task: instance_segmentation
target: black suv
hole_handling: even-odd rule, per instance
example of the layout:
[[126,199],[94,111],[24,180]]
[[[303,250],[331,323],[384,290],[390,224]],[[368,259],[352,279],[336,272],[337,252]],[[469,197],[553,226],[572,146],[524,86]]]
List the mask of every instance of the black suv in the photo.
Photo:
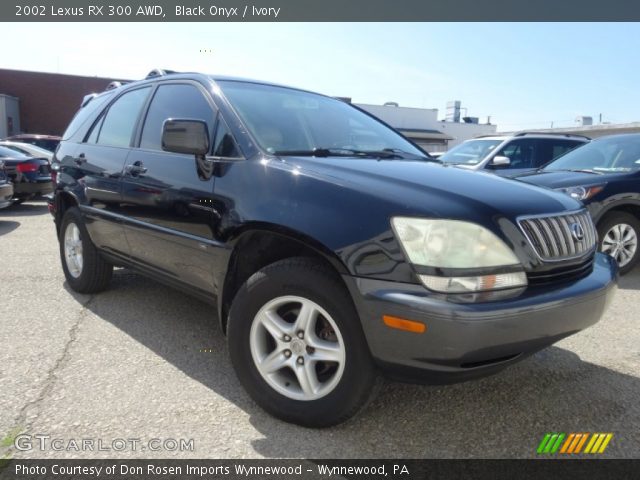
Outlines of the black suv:
[[603,137],[564,155],[538,171],[515,177],[522,181],[559,190],[584,203],[591,214],[599,234],[599,249],[615,258],[619,265],[621,273],[627,273],[635,267],[640,260],[640,249],[638,244],[640,240],[640,134],[628,134]]
[[[378,369],[396,377],[441,382],[464,380],[497,371],[598,321],[615,290],[616,266],[610,257],[596,252],[596,233],[587,211],[567,195],[504,179],[444,166],[426,159],[423,152],[381,121],[342,101],[301,90],[239,79],[155,71],[146,79],[86,97],[63,137],[52,164],[58,175],[51,206],[59,236],[62,265],[69,287],[82,293],[97,292],[108,286],[114,266],[126,266],[217,305],[217,316],[228,338],[231,360],[241,382],[258,404],[277,417],[307,426],[327,426],[349,419],[367,400]],[[535,225],[558,228],[553,251],[546,251],[530,234]]]

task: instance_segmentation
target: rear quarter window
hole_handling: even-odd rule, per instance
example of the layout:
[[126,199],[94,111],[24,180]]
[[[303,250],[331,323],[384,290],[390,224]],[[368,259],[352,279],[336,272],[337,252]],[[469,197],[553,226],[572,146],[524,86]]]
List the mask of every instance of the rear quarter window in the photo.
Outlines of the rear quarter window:
[[83,138],[86,132],[93,122],[93,120],[102,110],[102,109],[113,96],[114,91],[110,91],[102,94],[95,98],[77,112],[71,121],[63,135],[62,140],[68,140],[73,136],[80,132]]

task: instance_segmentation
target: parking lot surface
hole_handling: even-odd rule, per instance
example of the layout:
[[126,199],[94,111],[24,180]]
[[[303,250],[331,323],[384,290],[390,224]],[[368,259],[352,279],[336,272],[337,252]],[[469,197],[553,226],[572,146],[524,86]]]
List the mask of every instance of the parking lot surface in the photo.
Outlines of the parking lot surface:
[[[370,405],[348,423],[327,430],[311,430],[283,423],[267,415],[250,400],[235,377],[228,358],[226,340],[217,327],[215,308],[125,270],[116,270],[110,291],[95,295],[78,295],[66,286],[60,264],[54,226],[44,202],[29,202],[0,211],[0,300],[0,437],[3,441],[0,456],[27,457],[120,458],[186,457],[201,458],[301,457],[312,458],[408,458],[535,457],[538,444],[546,432],[611,432],[615,435],[602,457],[640,457],[640,268],[623,278],[613,303],[599,324],[527,359],[497,375],[472,382],[446,386],[420,386],[383,381]],[[32,448],[10,446],[20,434],[31,439]],[[82,448],[81,439],[95,440],[94,449]],[[166,440],[184,441],[184,450]],[[57,449],[50,448],[52,439],[58,439]],[[96,450],[99,439],[104,450]]]

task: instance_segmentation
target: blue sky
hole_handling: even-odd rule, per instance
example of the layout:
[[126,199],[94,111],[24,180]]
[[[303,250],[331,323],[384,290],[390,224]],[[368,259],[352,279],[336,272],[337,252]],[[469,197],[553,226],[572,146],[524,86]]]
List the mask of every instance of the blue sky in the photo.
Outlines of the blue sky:
[[443,118],[447,100],[460,99],[470,115],[480,117],[483,122],[489,114],[500,130],[549,127],[573,125],[576,115],[603,116],[603,121],[614,122],[640,121],[640,24],[627,23],[519,24],[493,23],[377,23],[310,23],[246,23],[136,24],[126,23],[62,24],[14,24],[2,24],[3,38],[17,40],[15,47],[4,46],[0,62],[2,68],[130,78],[140,78],[155,67],[257,78],[300,87],[331,95],[350,96],[355,102],[379,104],[388,101],[397,101],[403,106],[438,108]]

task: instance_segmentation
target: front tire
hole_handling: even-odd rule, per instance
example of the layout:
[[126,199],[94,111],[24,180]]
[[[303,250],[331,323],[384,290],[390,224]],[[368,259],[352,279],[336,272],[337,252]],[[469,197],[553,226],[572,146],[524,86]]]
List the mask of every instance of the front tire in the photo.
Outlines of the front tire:
[[65,212],[61,225],[59,236],[60,254],[64,273],[69,286],[75,291],[81,293],[96,293],[107,288],[112,277],[113,265],[102,258],[91,240],[86,228],[79,209],[73,206]]
[[343,422],[360,410],[370,396],[375,379],[375,371],[357,313],[343,284],[335,272],[313,259],[300,257],[279,261],[264,268],[250,277],[237,293],[229,312],[228,339],[231,360],[240,381],[252,398],[266,411],[285,421],[308,427],[327,427]]
[[598,225],[599,243],[599,248],[603,253],[607,253],[615,259],[619,267],[621,274],[626,274],[636,266],[640,260],[640,250],[639,246],[640,238],[640,220],[632,214],[617,211],[606,215]]

